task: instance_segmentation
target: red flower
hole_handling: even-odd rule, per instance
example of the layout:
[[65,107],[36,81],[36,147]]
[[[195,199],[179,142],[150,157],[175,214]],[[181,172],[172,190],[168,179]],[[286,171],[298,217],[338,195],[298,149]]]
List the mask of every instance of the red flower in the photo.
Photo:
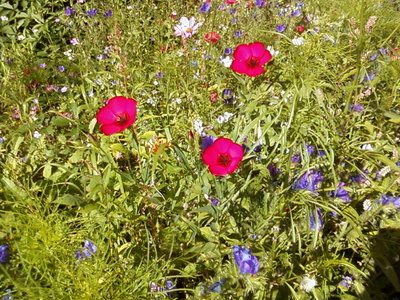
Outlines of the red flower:
[[220,37],[216,32],[210,32],[206,34],[205,33],[205,37],[204,35],[206,41],[210,43],[216,43]]
[[245,74],[249,76],[254,77],[260,75],[266,71],[261,67],[272,59],[272,55],[269,51],[265,49],[264,45],[260,42],[256,42],[254,43],[246,44],[242,44],[238,46],[235,50],[233,54],[234,59],[231,65],[232,70],[238,73]]
[[97,114],[97,122],[101,123],[100,129],[104,134],[109,135],[120,132],[124,130],[135,122],[136,118],[137,111],[136,107],[137,103],[134,99],[127,98],[120,96],[111,98],[107,103],[106,106],[102,107]]
[[304,26],[300,25],[298,25],[298,27],[297,25],[295,29],[297,33],[298,31],[299,34],[303,33],[305,29]]
[[213,144],[206,148],[202,155],[202,159],[204,163],[208,165],[209,170],[213,175],[222,176],[229,174],[235,171],[238,167],[243,158],[244,154],[243,148],[239,144],[235,143],[231,140],[226,138],[218,138]]
[[236,1],[237,0],[225,0],[226,4],[234,4]]

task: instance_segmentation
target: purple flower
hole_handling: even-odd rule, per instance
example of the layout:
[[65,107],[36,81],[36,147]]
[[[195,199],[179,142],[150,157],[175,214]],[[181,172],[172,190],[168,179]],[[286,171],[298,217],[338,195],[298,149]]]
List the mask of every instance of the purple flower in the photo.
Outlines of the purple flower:
[[237,22],[237,18],[232,18],[231,21],[232,24],[236,24]]
[[106,18],[111,17],[113,15],[113,11],[111,10],[109,10],[107,11],[102,15]]
[[238,30],[239,31],[235,31],[234,34],[235,37],[240,37],[242,35],[242,31]]
[[272,177],[276,177],[281,171],[277,168],[275,164],[272,163],[268,165],[267,168],[269,172]]
[[233,51],[232,48],[228,48],[230,47],[224,49],[224,53],[225,55],[229,55],[232,54]]
[[265,1],[263,0],[256,0],[255,5],[258,7],[263,7],[261,6],[265,5]]
[[367,170],[362,170],[362,174],[358,174],[351,177],[350,180],[351,181],[357,183],[364,183],[368,180],[366,178],[363,174],[365,174],[366,174],[367,176],[368,172]]
[[9,258],[9,253],[8,249],[11,247],[7,245],[0,245],[0,263],[3,264],[7,262]]
[[353,283],[353,278],[350,276],[344,276],[342,280],[339,282],[339,286],[340,285],[346,288],[350,288]]
[[212,205],[217,206],[219,205],[219,201],[215,198],[211,196],[210,195],[208,199],[210,200],[210,201]]
[[380,48],[379,51],[382,56],[386,55],[387,54],[388,54],[387,48]]
[[202,142],[201,146],[203,153],[206,149],[207,148],[213,144],[216,139],[216,137],[209,135],[204,135],[206,136],[202,136]]
[[310,191],[311,191],[317,194],[316,191],[318,188],[318,184],[320,184],[323,180],[322,172],[320,171],[316,171],[313,169],[310,170],[305,172],[297,181],[292,187],[292,189],[304,189]]
[[294,17],[299,17],[301,14],[301,10],[299,9],[297,9],[291,13],[291,16]]
[[14,299],[12,295],[12,291],[11,289],[7,289],[4,291],[7,293],[3,296],[2,300],[12,300]]
[[369,59],[369,61],[375,61],[377,58],[378,54],[376,53],[372,55]]
[[159,78],[163,78],[164,76],[165,75],[161,72],[159,72],[154,75]]
[[87,13],[88,16],[91,17],[95,16],[97,13],[97,9],[93,8],[94,9],[90,9]]
[[276,31],[280,33],[284,32],[286,28],[286,25],[285,24],[281,24],[276,26]]
[[296,163],[300,162],[301,160],[300,152],[299,154],[297,151],[291,159],[291,162]]
[[316,151],[316,147],[311,145],[307,143],[305,144],[307,151],[307,152],[309,156],[313,155]]
[[236,13],[236,9],[234,8],[230,8],[229,11],[230,14],[233,15]]
[[363,81],[372,81],[375,77],[375,73],[372,72],[368,74],[363,78]]
[[58,66],[58,68],[57,68],[59,72],[64,72],[65,71],[65,67],[63,66]]
[[199,11],[202,13],[204,13],[208,12],[211,8],[212,5],[211,2],[206,2],[202,4]]
[[86,257],[90,258],[92,255],[97,253],[97,247],[89,240],[85,240],[84,243],[84,248],[83,252],[86,256]]
[[[316,231],[321,231],[323,224],[323,217],[320,208],[317,207],[314,212],[315,213],[309,214],[310,229],[313,231],[318,230]],[[317,220],[316,218],[317,216]]]
[[362,112],[363,111],[363,107],[362,104],[358,103],[355,104],[350,106],[350,108],[354,111],[358,112]]
[[75,12],[75,10],[71,7],[67,7],[65,11],[65,15],[68,16],[70,16],[74,14]]
[[346,202],[351,202],[351,199],[349,195],[349,192],[342,188],[345,184],[346,183],[342,182],[338,184],[338,189],[335,191],[330,192],[330,196],[340,198]]
[[[176,288],[172,280],[171,279],[167,279],[166,282],[166,284],[165,288],[162,288],[162,291],[170,291]],[[172,293],[171,292],[167,292],[167,296],[170,297],[172,296]]]
[[259,263],[257,257],[251,254],[251,252],[247,247],[234,245],[233,248],[233,256],[236,263],[239,268],[240,272],[243,274],[250,274],[254,275],[258,272],[259,268]]
[[225,279],[221,279],[223,280],[216,282],[209,287],[208,290],[209,292],[220,293],[221,293],[222,289],[222,286],[226,280]]
[[400,208],[400,197],[389,196],[385,194],[383,194],[379,200],[376,202],[382,204],[382,205],[386,205],[391,204],[395,206],[396,208]]

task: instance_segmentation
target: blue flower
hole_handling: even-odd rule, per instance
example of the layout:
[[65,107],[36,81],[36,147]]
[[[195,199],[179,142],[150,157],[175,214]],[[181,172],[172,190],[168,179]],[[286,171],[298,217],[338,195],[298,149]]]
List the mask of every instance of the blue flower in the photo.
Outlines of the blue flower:
[[354,111],[358,112],[362,112],[363,111],[363,107],[362,104],[358,103],[355,104],[350,106],[350,108]]
[[261,6],[265,5],[265,1],[263,0],[256,0],[255,5],[258,7],[263,7]]
[[364,174],[359,174],[355,175],[350,178],[350,181],[357,183],[364,183],[368,180],[367,179],[364,175],[365,173],[367,176],[368,172],[367,170],[362,170],[362,173]]
[[85,240],[84,243],[84,249],[83,251],[86,256],[86,257],[90,258],[92,255],[97,253],[97,247],[89,240]]
[[232,48],[228,48],[230,47],[224,49],[224,53],[225,55],[229,55],[233,53],[233,52]]
[[203,153],[206,149],[207,148],[213,144],[216,139],[216,137],[209,135],[204,135],[206,136],[202,136],[202,142],[201,146]]
[[12,290],[10,289],[6,289],[5,292],[6,292],[5,297],[4,295],[2,299],[5,300],[12,300],[14,299],[12,295]]
[[257,257],[251,254],[251,252],[247,247],[234,245],[233,248],[233,256],[236,263],[239,268],[240,272],[243,274],[250,274],[254,275],[258,272],[259,268],[259,263]]
[[235,31],[234,34],[235,37],[239,37],[242,36],[242,31],[238,30],[239,31]]
[[309,156],[313,155],[316,151],[316,147],[311,145],[307,143],[305,143],[305,144],[307,151],[307,152]]
[[297,9],[291,13],[292,18],[293,17],[297,17],[301,15],[301,10]]
[[97,13],[97,9],[93,8],[94,9],[90,9],[87,13],[88,16],[91,17],[95,16]]
[[278,25],[275,27],[277,32],[281,33],[285,31],[286,27],[286,26],[285,24],[281,24],[279,25]]
[[97,253],[97,247],[89,240],[85,240],[83,244],[83,250],[81,250],[79,249],[74,252],[74,255],[76,259],[81,260],[88,258]]
[[11,247],[7,245],[0,245],[0,263],[6,263],[8,261],[9,257],[9,253],[8,249]]
[[363,78],[363,81],[372,81],[375,77],[375,73],[372,72],[368,74]]
[[350,276],[344,276],[342,280],[339,282],[339,286],[340,285],[348,289],[349,288],[350,288],[353,283],[353,278]]
[[65,71],[65,67],[63,66],[58,66],[58,68],[57,68],[59,72],[64,72]]
[[208,290],[209,292],[220,293],[221,293],[222,289],[222,286],[226,280],[225,279],[221,279],[223,280],[216,282],[209,287]]
[[369,59],[369,61],[375,61],[377,58],[378,54],[376,53],[372,55]]
[[[175,289],[176,287],[171,279],[167,279],[166,281],[166,285],[165,288],[160,289],[163,291],[170,291]],[[167,296],[170,297],[172,296],[172,292],[167,292]]]
[[199,11],[202,13],[204,13],[208,12],[211,8],[212,5],[211,2],[206,2],[202,4]]
[[103,15],[103,16],[107,18],[112,16],[113,15],[113,11],[111,10],[106,11]]
[[75,12],[75,10],[71,7],[67,7],[65,11],[65,15],[68,16],[70,16],[74,14]]
[[305,189],[314,192],[315,194],[318,187],[317,187],[323,180],[322,172],[320,171],[316,171],[313,169],[310,170],[305,172],[297,181],[292,187],[292,189]]
[[345,186],[345,184],[346,183],[342,182],[338,184],[338,189],[335,191],[330,192],[330,196],[340,198],[346,202],[351,202],[351,197],[350,199],[349,192],[341,187]]
[[400,197],[389,196],[385,194],[383,194],[379,200],[377,202],[383,205],[387,205],[391,204],[397,208],[400,208]]
[[[320,231],[322,229],[323,223],[323,217],[320,208],[316,208],[314,213],[313,213],[309,215],[310,229],[313,231],[318,230],[316,231]],[[315,218],[317,215],[317,219]]]

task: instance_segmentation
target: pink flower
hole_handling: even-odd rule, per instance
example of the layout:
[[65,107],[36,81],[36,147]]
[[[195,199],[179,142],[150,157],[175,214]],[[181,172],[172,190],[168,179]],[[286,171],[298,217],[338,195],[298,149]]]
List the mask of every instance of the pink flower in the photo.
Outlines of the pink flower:
[[175,32],[173,33],[177,36],[181,36],[184,39],[188,38],[192,36],[197,32],[197,29],[204,23],[197,23],[196,24],[194,16],[189,19],[186,17],[181,17],[179,21],[181,23],[179,24],[174,26]]
[[238,167],[243,158],[244,154],[243,147],[229,139],[221,137],[217,139],[209,146],[205,150],[202,155],[202,159],[205,164],[208,165],[209,171],[214,175],[219,176],[223,176],[234,172]]
[[216,32],[210,32],[204,35],[205,39],[208,43],[216,43],[220,37]]
[[268,62],[272,59],[272,55],[269,51],[265,49],[264,45],[260,42],[256,42],[254,43],[246,44],[242,44],[238,46],[235,50],[233,54],[234,59],[232,63],[231,68],[233,71],[253,77],[263,74],[265,71],[262,66]]
[[133,99],[127,98],[120,96],[111,98],[107,103],[106,106],[102,107],[97,114],[97,122],[101,123],[100,129],[104,134],[109,135],[120,132],[124,130],[134,123],[136,119],[137,109],[137,102]]
[[226,4],[234,4],[236,1],[237,0],[225,0]]

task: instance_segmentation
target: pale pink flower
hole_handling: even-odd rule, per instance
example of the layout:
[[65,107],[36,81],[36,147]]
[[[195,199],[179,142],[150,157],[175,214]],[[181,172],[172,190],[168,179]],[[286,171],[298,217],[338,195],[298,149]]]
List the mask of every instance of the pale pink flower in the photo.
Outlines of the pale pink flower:
[[194,16],[189,19],[186,17],[181,17],[179,21],[181,23],[179,24],[174,26],[175,32],[173,33],[177,36],[181,36],[184,39],[191,37],[203,23],[197,23],[196,24]]

